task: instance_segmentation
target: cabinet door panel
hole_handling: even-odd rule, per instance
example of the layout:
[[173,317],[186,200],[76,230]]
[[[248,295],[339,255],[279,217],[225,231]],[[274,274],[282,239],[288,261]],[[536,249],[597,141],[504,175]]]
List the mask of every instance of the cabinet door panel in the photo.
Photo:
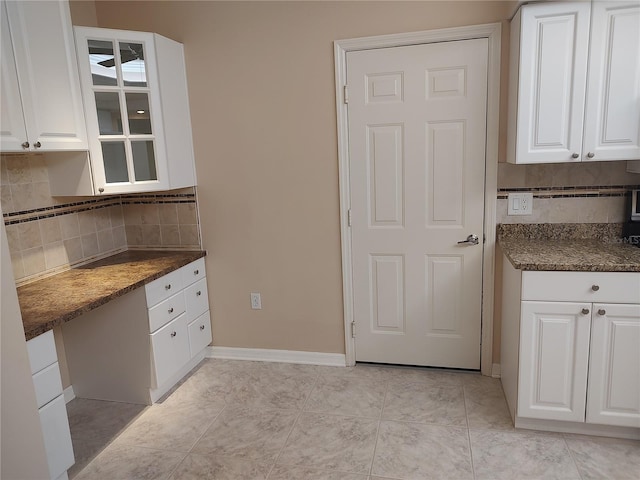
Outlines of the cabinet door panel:
[[592,329],[587,408],[587,422],[592,423],[636,427],[640,427],[640,305],[597,304],[593,306],[594,316]]
[[212,337],[211,327],[210,312],[208,311],[189,324],[189,336],[191,352],[191,356],[192,358],[202,351],[205,347],[211,343]]
[[592,9],[592,25],[589,64],[588,88],[585,123],[583,160],[599,161],[606,160],[627,160],[640,158],[640,4],[625,2],[594,2]]
[[186,315],[183,314],[156,332],[150,335],[151,339],[151,350],[154,369],[155,384],[154,387],[159,387],[162,385],[183,366],[191,359],[188,334],[188,327]]
[[[551,4],[545,3],[523,7],[521,19],[521,30],[516,159],[516,163],[557,162],[580,161],[586,81],[590,5],[586,3],[573,3]],[[571,157],[575,153],[579,154],[577,158]]]
[[20,152],[24,150],[22,145],[27,139],[17,74],[5,2],[0,3],[0,15],[1,19],[0,30],[0,144],[0,152]]
[[9,19],[26,125],[30,143],[33,148],[38,141],[41,145],[37,150],[84,150],[88,148],[75,50],[68,1],[30,1],[28,2],[7,2],[7,10]]
[[56,479],[75,463],[74,456],[64,396],[60,395],[39,410],[40,419],[41,423],[50,475],[52,479]]
[[522,302],[521,313],[518,416],[551,420],[584,421],[588,359],[589,354],[590,314],[582,314],[583,309],[590,310],[590,304],[541,302]]

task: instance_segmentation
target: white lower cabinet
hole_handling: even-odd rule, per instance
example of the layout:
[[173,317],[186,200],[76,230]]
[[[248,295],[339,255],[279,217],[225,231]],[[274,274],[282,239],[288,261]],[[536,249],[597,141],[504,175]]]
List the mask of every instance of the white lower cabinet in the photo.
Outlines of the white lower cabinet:
[[191,362],[202,354],[203,350],[212,341],[207,286],[204,259],[202,258],[183,267],[146,285],[145,290],[149,310],[152,371],[153,375],[151,396],[153,402],[167,391],[186,373],[185,369],[192,368]]
[[[532,272],[515,270],[505,257],[503,266],[502,373],[502,383],[512,416],[517,427],[639,437],[640,430],[640,303],[640,273],[622,272]],[[613,427],[631,427],[626,430]]]
[[155,403],[205,357],[205,348],[212,341],[204,258],[201,258],[109,302],[63,325],[62,330],[69,371],[76,396],[82,398],[144,404]]
[[66,478],[66,472],[75,462],[65,401],[62,386],[54,339],[52,330],[28,341],[27,346],[30,361],[41,425],[44,439],[45,449],[51,479]]

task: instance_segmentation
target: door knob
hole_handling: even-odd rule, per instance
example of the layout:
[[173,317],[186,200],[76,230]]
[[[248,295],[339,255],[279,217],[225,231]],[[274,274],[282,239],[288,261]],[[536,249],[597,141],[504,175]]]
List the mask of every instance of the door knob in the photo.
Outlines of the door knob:
[[479,238],[478,236],[474,234],[470,234],[466,239],[466,240],[456,242],[459,244],[468,244],[475,245],[479,244]]

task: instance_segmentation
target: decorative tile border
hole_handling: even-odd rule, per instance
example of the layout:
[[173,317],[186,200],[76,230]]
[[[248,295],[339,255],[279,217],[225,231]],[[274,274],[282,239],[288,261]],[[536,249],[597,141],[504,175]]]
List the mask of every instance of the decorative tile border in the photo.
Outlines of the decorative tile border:
[[161,194],[127,195],[111,196],[57,205],[22,211],[3,213],[3,216],[5,225],[10,225],[29,222],[54,217],[75,213],[106,208],[111,206],[141,204],[171,204],[196,203],[195,193],[184,193],[182,194]]
[[629,196],[631,190],[640,189],[640,185],[610,185],[606,186],[580,186],[558,187],[528,187],[506,188],[498,188],[497,193],[497,199],[507,199],[509,193],[524,192],[532,193],[534,198],[577,198],[600,197],[622,197]]

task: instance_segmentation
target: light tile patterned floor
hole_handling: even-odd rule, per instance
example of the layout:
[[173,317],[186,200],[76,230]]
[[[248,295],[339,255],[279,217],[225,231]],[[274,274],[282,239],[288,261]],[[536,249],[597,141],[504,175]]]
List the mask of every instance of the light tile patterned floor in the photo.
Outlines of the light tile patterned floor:
[[68,405],[78,465],[69,474],[77,480],[169,479],[174,480],[205,479],[271,480],[502,479],[635,479],[640,478],[640,442],[573,435],[549,434],[513,429],[499,381],[476,374],[447,372],[425,369],[361,365],[351,368],[219,360],[205,360],[189,378],[161,403],[148,407],[76,399]]

